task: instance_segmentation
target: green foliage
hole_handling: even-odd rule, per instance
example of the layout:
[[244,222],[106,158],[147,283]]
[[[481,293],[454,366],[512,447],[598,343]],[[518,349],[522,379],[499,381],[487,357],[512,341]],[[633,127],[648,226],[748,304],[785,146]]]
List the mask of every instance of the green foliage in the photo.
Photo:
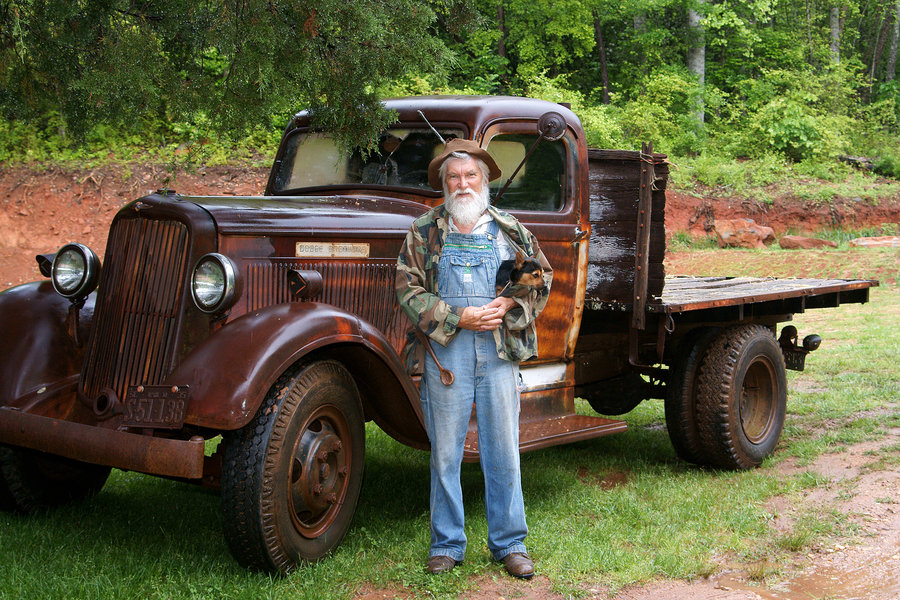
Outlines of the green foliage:
[[529,96],[553,102],[569,104],[574,112],[579,115],[586,134],[588,145],[593,147],[604,148],[619,148],[628,143],[614,108],[602,105],[596,105],[587,100],[582,94],[567,87],[567,81],[566,77],[549,78],[543,73],[531,78],[527,85],[527,92]]
[[71,2],[67,0],[5,0],[0,7],[0,72],[4,84],[0,104],[5,117],[34,123],[56,109],[70,131],[82,136],[98,122],[135,132],[143,121],[193,123],[207,119],[217,130],[238,134],[260,127],[273,127],[272,115],[287,115],[302,107],[310,108],[318,125],[332,130],[344,141],[368,143],[393,118],[380,104],[373,88],[409,73],[437,70],[448,57],[443,43],[428,32],[435,16],[428,5],[416,0],[354,0],[320,0],[298,3],[245,0],[234,3],[198,3],[191,0],[168,0],[138,4],[125,0],[102,2]]
[[683,158],[678,161],[679,169],[673,173],[673,180],[680,183],[692,180],[709,187],[717,189],[729,195],[742,195],[754,188],[761,188],[770,184],[791,177],[792,170],[783,157],[773,154],[765,154],[753,160],[735,159],[716,153],[710,150],[695,158]]
[[[334,130],[347,143],[369,144],[375,131],[393,119],[377,102],[380,96],[440,93],[529,95],[568,102],[582,119],[591,145],[635,149],[643,140],[683,162],[700,156],[708,164],[720,157],[719,175],[697,163],[702,180],[728,179],[739,189],[738,158],[770,163],[777,157],[795,162],[797,172],[834,179],[848,172],[836,160],[840,153],[872,157],[878,173],[895,179],[900,171],[900,78],[888,78],[882,46],[883,3],[845,2],[840,7],[843,24],[839,64],[831,58],[828,6],[791,1],[755,0],[744,2],[629,1],[473,0],[318,0],[302,3],[244,0],[234,3],[197,3],[189,0],[77,2],[66,0],[0,0],[0,110],[5,118],[0,131],[0,161],[57,157],[93,160],[142,144],[154,153],[178,151],[199,160],[225,161],[239,141],[260,131],[269,145],[292,113],[310,107],[317,125]],[[688,9],[700,11],[706,54],[704,83],[685,67],[687,52],[702,40],[687,24]],[[611,94],[611,104],[602,104],[605,90]]]
[[817,233],[817,237],[838,243],[840,248],[846,248],[850,240],[861,237],[895,236],[900,235],[900,224],[894,223],[885,223],[878,227],[872,227],[860,229],[855,229],[831,228],[822,230]]
[[593,18],[588,4],[579,0],[517,0],[507,2],[504,10],[508,45],[515,49],[517,61],[516,75],[527,80],[549,69],[554,71],[589,52],[594,46]]
[[877,159],[874,165],[875,172],[886,177],[889,177],[900,180],[900,149],[896,146],[890,146],[881,150]]
[[815,153],[821,141],[820,126],[815,116],[802,104],[779,98],[775,98],[757,113],[754,125],[757,134],[762,140],[767,148],[777,151],[794,160],[800,160]]
[[192,123],[145,123],[141,131],[134,132],[99,123],[87,130],[80,138],[66,134],[65,124],[59,113],[52,113],[42,123],[24,123],[20,121],[0,121],[0,163],[28,163],[88,166],[113,162],[145,161],[187,168],[200,164],[212,165],[229,164],[270,165],[281,131],[270,129],[257,129],[244,135],[229,135],[216,131],[211,124],[200,121]]
[[679,231],[673,234],[671,238],[667,241],[667,250],[671,252],[680,252],[698,250],[709,250],[718,248],[718,243],[715,236],[695,236],[687,232]]
[[831,160],[852,147],[852,133],[860,128],[856,113],[855,95],[859,81],[851,68],[838,66],[819,72],[801,66],[801,68],[764,70],[759,77],[740,81],[720,111],[721,119],[712,124],[711,138],[730,155],[754,157],[773,152],[778,153],[794,161],[813,159],[820,161]]
[[653,72],[643,80],[640,93],[624,103],[620,117],[626,140],[639,147],[639,141],[654,141],[655,150],[680,155],[692,154],[701,151],[704,135],[701,123],[695,111],[702,94],[702,89],[692,76],[683,68],[664,67]]

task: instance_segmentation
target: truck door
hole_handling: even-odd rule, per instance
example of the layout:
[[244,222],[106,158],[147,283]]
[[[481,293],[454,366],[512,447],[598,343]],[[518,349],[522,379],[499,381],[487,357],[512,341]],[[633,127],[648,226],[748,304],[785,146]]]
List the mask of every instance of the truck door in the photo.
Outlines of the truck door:
[[587,227],[587,223],[582,223],[581,208],[582,185],[577,175],[581,166],[579,162],[579,144],[571,130],[559,141],[541,140],[499,200],[493,200],[537,139],[536,124],[518,121],[493,124],[486,132],[487,149],[501,168],[503,176],[491,183],[492,201],[494,205],[513,214],[537,237],[543,251],[555,271],[549,303],[537,321],[539,362],[560,362],[572,357],[583,305],[584,291],[584,275],[587,258],[587,237],[580,238],[579,233]]

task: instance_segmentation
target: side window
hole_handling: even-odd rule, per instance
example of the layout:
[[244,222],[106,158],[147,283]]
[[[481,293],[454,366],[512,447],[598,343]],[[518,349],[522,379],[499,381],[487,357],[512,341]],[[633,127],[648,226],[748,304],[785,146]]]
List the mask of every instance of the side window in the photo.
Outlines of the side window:
[[[537,146],[502,196],[495,204],[499,208],[510,210],[556,211],[562,209],[564,194],[565,170],[565,144],[561,141],[554,142],[543,140]],[[504,175],[491,183],[491,193],[494,198],[522,160],[537,138],[537,134],[498,134],[490,140],[487,150],[498,164]]]

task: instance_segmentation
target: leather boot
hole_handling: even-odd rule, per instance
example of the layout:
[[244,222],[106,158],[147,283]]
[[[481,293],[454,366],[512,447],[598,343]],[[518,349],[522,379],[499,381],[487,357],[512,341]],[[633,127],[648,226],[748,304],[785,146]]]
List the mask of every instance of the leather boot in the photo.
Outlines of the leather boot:
[[430,557],[426,564],[426,571],[431,574],[438,574],[448,572],[452,570],[459,563],[449,556],[443,555],[435,555],[437,556]]
[[504,557],[502,560],[506,570],[512,576],[523,579],[530,579],[534,574],[534,563],[527,554],[523,553],[513,552]]

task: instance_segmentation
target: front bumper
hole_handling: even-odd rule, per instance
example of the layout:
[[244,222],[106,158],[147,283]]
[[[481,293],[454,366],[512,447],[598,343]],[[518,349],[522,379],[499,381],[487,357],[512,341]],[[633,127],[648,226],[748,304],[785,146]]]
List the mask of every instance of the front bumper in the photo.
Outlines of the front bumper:
[[185,441],[155,437],[106,429],[39,415],[25,413],[14,409],[0,408],[0,443],[23,447],[86,462],[162,476],[192,479],[200,479],[203,475],[205,441],[199,435]]

